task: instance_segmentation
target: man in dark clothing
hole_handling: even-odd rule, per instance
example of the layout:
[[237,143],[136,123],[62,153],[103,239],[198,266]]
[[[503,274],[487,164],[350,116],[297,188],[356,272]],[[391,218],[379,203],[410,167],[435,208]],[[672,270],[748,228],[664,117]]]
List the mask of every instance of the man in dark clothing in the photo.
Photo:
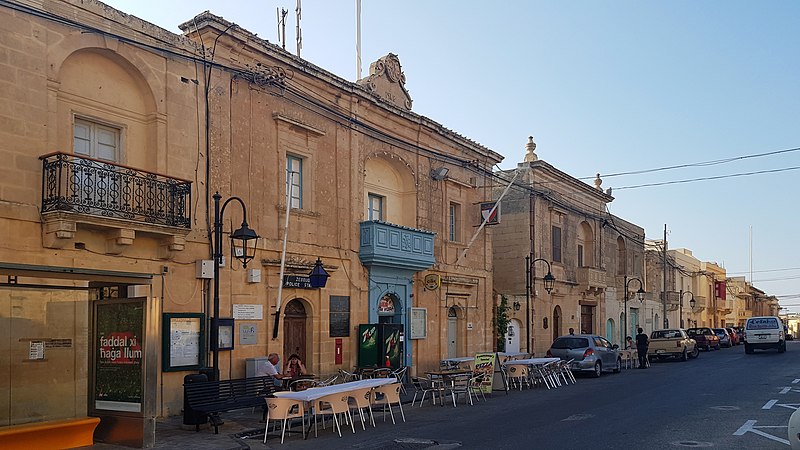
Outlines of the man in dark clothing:
[[649,344],[649,339],[648,335],[644,333],[640,326],[637,330],[638,334],[636,336],[636,345],[638,354],[639,366],[640,369],[643,369],[647,367],[647,355]]

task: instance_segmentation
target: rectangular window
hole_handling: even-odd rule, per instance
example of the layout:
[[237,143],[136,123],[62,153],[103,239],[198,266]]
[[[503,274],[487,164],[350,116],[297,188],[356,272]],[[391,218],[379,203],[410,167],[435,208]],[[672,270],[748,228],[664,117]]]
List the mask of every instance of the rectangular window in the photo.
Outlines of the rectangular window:
[[370,193],[368,195],[368,203],[367,220],[377,220],[384,221],[384,201],[385,197],[376,194]]
[[552,258],[554,262],[562,262],[562,256],[561,251],[562,247],[561,232],[561,227],[552,226],[551,232]]
[[82,119],[76,118],[74,122],[73,145],[73,150],[76,155],[89,157],[114,162],[118,162],[120,153],[120,129]]
[[286,191],[288,199],[293,209],[303,209],[303,194],[302,190],[303,182],[303,174],[302,159],[294,156],[287,155]]
[[449,240],[453,242],[459,242],[461,239],[461,230],[460,232],[461,224],[461,206],[456,203],[450,203],[449,208]]
[[577,266],[580,267],[584,267],[583,260],[583,245],[579,244],[577,250]]

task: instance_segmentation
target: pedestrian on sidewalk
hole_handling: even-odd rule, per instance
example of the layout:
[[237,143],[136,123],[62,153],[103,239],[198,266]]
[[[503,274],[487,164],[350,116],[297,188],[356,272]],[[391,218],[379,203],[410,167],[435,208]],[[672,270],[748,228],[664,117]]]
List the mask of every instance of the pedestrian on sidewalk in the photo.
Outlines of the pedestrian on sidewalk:
[[648,358],[647,354],[649,346],[649,338],[647,334],[643,330],[640,326],[637,330],[638,334],[636,336],[636,344],[640,369],[644,369],[647,368]]

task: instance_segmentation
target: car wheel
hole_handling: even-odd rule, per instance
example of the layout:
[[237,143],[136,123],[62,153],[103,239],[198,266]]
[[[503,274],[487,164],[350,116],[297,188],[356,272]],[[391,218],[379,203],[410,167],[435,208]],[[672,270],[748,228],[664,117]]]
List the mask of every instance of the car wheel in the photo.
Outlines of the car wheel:
[[621,358],[618,358],[616,364],[616,365],[613,371],[615,373],[619,373],[621,372],[622,364]]
[[783,343],[779,344],[778,351],[779,353],[783,353],[786,351],[786,347],[785,342],[781,342]]
[[753,354],[753,350],[746,342],[745,344],[745,353],[748,354]]
[[696,347],[695,347],[692,352],[691,357],[692,359],[699,357],[700,352],[698,348]]
[[715,348],[715,350],[720,350],[721,348],[722,347],[718,344]]
[[596,362],[592,376],[596,378],[598,378],[601,376],[602,372],[602,365],[600,361]]
[[684,349],[681,356],[681,361],[688,361],[688,352],[686,348],[684,348]]

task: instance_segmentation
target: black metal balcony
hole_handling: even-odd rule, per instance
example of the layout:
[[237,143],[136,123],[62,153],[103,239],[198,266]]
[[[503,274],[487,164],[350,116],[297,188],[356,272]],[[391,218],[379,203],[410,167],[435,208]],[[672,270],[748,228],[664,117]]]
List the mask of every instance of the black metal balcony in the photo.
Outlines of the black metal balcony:
[[191,229],[191,182],[104,161],[58,152],[39,157],[43,162],[42,197],[42,213],[53,212],[67,212],[142,222],[151,224]]

